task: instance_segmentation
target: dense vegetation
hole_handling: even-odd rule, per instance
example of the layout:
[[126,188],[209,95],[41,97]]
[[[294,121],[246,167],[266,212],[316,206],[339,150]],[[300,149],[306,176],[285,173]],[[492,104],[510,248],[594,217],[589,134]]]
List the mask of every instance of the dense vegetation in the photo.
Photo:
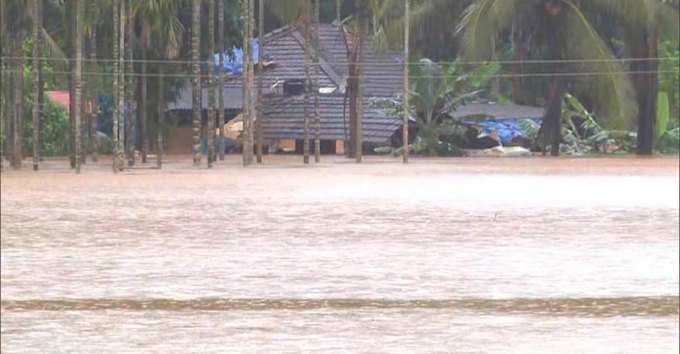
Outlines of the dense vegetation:
[[[2,59],[2,153],[18,168],[22,155],[33,150],[35,169],[41,156],[69,154],[74,168],[89,155],[96,159],[98,130],[111,137],[118,157],[134,164],[134,150],[140,150],[144,161],[148,150],[161,148],[164,105],[177,94],[178,88],[190,79],[199,84],[205,71],[198,63],[207,60],[209,53],[242,46],[245,32],[250,38],[260,35],[254,24],[261,21],[265,32],[295,20],[308,23],[342,20],[362,36],[373,36],[377,47],[402,50],[404,27],[404,0],[265,0],[260,16],[259,0],[2,0]],[[593,146],[613,139],[638,153],[677,152],[680,122],[678,20],[679,0],[411,0],[410,52],[411,72],[415,79],[411,86],[411,111],[417,118],[421,152],[432,154],[456,154],[455,139],[441,139],[441,131],[452,130],[445,119],[464,98],[478,97],[547,107],[543,125],[536,134],[537,143],[555,154],[574,136]],[[575,106],[569,102],[578,102],[579,114],[587,116],[598,131],[588,136],[570,134],[570,114]],[[44,100],[43,90],[70,90],[72,99],[69,113]],[[123,122],[124,111],[137,111],[137,121]],[[200,118],[194,117],[194,145],[200,135]],[[252,77],[247,69],[245,78],[252,86]],[[132,128],[139,132],[139,139],[133,139]],[[216,159],[212,151],[208,163]]]

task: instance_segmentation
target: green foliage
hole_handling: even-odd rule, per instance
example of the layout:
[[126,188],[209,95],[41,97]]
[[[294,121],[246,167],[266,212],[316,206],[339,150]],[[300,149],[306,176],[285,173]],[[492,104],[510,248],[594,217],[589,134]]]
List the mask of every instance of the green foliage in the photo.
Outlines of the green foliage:
[[[44,107],[44,111],[41,116],[42,122],[41,131],[42,147],[41,152],[42,156],[62,156],[67,155],[69,150],[68,141],[69,127],[68,114],[65,108],[46,99]],[[24,151],[32,151],[33,147],[33,129],[30,111],[31,112],[33,101],[33,97],[26,97],[24,112],[26,112],[23,121],[23,133]]]
[[452,132],[449,126],[444,124],[451,120],[452,114],[459,106],[469,101],[480,98],[484,93],[489,91],[489,81],[498,71],[500,67],[496,64],[487,64],[475,66],[464,65],[458,62],[439,64],[427,59],[423,59],[409,67],[412,78],[410,93],[414,107],[418,131],[419,143],[414,150],[417,154],[419,150],[427,155],[456,154],[457,152],[450,142],[441,142],[441,136]]
[[680,126],[680,45],[677,38],[673,41],[665,41],[659,47],[662,60],[660,64],[659,85],[660,91],[668,92],[669,104],[669,128],[672,129]]
[[670,154],[676,154],[680,153],[680,128],[676,128],[666,131],[658,140],[657,144],[657,148],[661,153]]
[[669,117],[670,114],[669,109],[669,103],[668,94],[665,92],[659,92],[657,96],[657,107],[656,130],[656,134],[655,136],[657,140],[665,133],[668,127]]

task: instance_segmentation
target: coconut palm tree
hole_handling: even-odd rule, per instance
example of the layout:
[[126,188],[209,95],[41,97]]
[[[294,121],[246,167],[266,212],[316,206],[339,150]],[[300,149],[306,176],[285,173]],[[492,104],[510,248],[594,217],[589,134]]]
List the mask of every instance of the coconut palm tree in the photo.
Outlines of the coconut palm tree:
[[[156,126],[156,142],[157,168],[162,168],[163,150],[163,130],[166,96],[164,72],[166,63],[161,61],[176,58],[179,54],[181,37],[184,32],[184,27],[178,17],[178,10],[182,0],[147,0],[134,2],[133,13],[142,20],[142,30],[141,43],[142,57],[146,58],[152,56],[157,60],[150,65],[150,69],[154,69],[158,72],[157,79],[157,104],[156,111],[157,115]],[[142,73],[147,71],[145,64],[142,68]]]
[[201,28],[201,0],[192,0],[192,16],[191,39],[192,75],[192,108],[193,112],[192,119],[193,143],[193,165],[196,167],[200,166],[201,160],[200,142],[201,140],[201,114],[202,110],[201,97],[201,75],[200,50]]
[[635,90],[635,95],[638,106],[638,113],[637,120],[638,124],[637,145],[638,154],[649,155],[653,153],[655,138],[656,107],[658,88],[658,44],[660,36],[664,33],[669,33],[677,39],[678,27],[678,19],[677,0],[674,8],[671,1],[663,0],[595,0],[583,2],[582,6],[588,9],[598,11],[607,16],[612,16],[620,21],[624,28],[624,38],[629,48],[629,55],[634,59],[630,64],[631,77]]
[[533,47],[545,50],[549,77],[549,87],[546,98],[546,109],[539,137],[540,144],[544,147],[550,145],[552,155],[558,155],[561,136],[561,105],[567,85],[579,80],[580,76],[573,76],[571,72],[593,72],[597,75],[587,76],[587,88],[600,104],[598,108],[601,117],[605,117],[609,126],[615,128],[624,128],[636,113],[636,107],[632,103],[632,87],[629,79],[623,74],[624,68],[615,58],[608,47],[600,37],[577,2],[566,0],[475,0],[465,11],[457,31],[463,35],[466,58],[487,59],[491,57],[492,49],[489,44],[502,33],[510,30],[513,24],[524,26],[528,29],[521,33],[533,33],[527,40],[533,41]]

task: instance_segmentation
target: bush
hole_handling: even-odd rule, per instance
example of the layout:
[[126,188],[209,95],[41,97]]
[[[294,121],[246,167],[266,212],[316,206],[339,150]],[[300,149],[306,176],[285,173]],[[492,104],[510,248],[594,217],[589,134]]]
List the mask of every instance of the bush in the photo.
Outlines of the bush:
[[[63,156],[68,154],[69,150],[68,142],[69,130],[68,114],[65,108],[46,99],[44,107],[44,111],[41,117],[42,121],[42,138],[41,156]],[[26,97],[25,111],[23,123],[24,124],[23,135],[23,147],[24,151],[27,155],[31,155],[33,150],[33,139],[32,110],[33,102],[32,97]]]

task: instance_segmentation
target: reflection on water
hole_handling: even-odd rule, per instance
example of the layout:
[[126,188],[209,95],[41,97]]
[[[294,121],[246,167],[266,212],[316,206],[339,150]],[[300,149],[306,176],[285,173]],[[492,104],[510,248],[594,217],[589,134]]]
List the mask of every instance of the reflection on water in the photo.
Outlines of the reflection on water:
[[201,351],[382,351],[386,352],[443,351],[564,351],[665,352],[678,349],[679,234],[677,164],[655,171],[654,160],[631,160],[630,168],[616,160],[590,161],[593,170],[608,171],[606,176],[555,170],[554,160],[523,161],[530,175],[502,174],[504,165],[485,175],[476,173],[489,167],[419,163],[412,165],[328,165],[314,169],[257,168],[246,171],[233,167],[198,172],[170,164],[166,172],[146,170],[116,176],[90,165],[83,176],[54,172],[3,174],[1,208],[2,352],[41,351]]

